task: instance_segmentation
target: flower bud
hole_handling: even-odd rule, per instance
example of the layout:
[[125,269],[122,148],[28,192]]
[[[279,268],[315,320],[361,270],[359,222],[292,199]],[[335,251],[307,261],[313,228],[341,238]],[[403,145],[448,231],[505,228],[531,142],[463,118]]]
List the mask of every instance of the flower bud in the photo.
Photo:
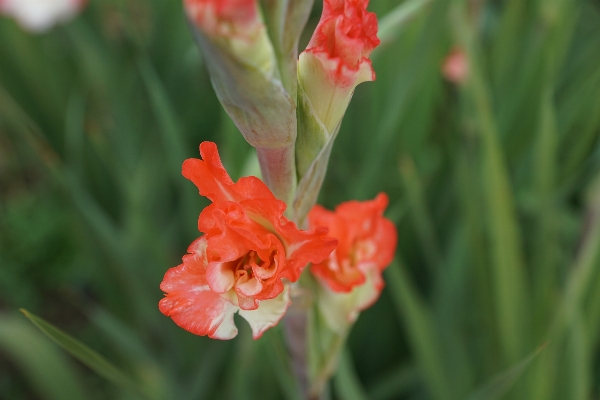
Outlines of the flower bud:
[[333,131],[342,119],[353,91],[359,83],[374,80],[375,76],[369,56],[372,51],[380,42],[377,36],[377,19],[374,13],[365,11],[369,0],[325,0],[321,19],[306,50],[300,55],[299,66],[299,82],[314,111],[330,133]]
[[362,82],[375,80],[375,76],[369,56],[372,51],[380,42],[377,36],[377,19],[374,13],[365,11],[369,0],[324,0],[323,14],[306,50],[299,56],[298,73],[299,84],[298,91],[298,135],[296,143],[296,165],[299,178],[298,193],[294,201],[295,218],[302,223],[305,216],[315,203],[326,172],[329,156],[343,117],[356,86]]
[[249,144],[256,148],[261,166],[263,178],[279,199],[289,201],[294,189],[296,180],[294,146],[296,139],[296,121],[295,102],[285,89],[281,81],[275,52],[259,12],[257,0],[184,0],[185,9],[192,26],[193,32],[204,57],[215,91],[221,103]]

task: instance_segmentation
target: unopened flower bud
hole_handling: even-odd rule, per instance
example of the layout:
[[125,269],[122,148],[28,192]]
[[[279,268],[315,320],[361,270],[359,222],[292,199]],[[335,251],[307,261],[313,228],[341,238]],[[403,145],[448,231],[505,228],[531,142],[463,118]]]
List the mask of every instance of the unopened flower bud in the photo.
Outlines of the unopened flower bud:
[[369,56],[372,51],[380,42],[377,36],[377,19],[374,13],[366,11],[368,0],[325,0],[321,19],[306,50],[300,55],[299,66],[299,79],[303,90],[321,121],[330,132],[336,128],[343,116],[355,87],[360,83],[374,80],[375,76]]
[[196,39],[203,54],[216,93],[221,103],[249,144],[256,147],[264,180],[281,200],[289,201],[295,185],[296,174],[295,170],[294,147],[296,139],[296,109],[295,102],[285,89],[281,81],[275,52],[260,14],[257,0],[184,0],[186,12],[191,22]]
[[302,221],[305,215],[315,203],[325,174],[332,145],[355,88],[360,83],[374,80],[375,76],[369,56],[373,50],[380,42],[377,36],[377,18],[375,14],[366,10],[369,0],[324,0],[323,13],[307,48],[299,57],[298,70],[298,137],[296,143],[296,162],[301,195],[296,197],[294,207],[298,220]]

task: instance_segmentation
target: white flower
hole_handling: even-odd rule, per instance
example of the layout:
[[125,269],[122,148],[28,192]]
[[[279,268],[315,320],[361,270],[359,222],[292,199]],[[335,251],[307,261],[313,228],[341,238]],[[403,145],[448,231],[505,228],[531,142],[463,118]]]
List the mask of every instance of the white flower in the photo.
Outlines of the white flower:
[[0,0],[0,13],[15,18],[24,29],[34,32],[41,32],[47,30],[58,23],[63,22],[71,18],[78,13],[84,4],[84,0]]

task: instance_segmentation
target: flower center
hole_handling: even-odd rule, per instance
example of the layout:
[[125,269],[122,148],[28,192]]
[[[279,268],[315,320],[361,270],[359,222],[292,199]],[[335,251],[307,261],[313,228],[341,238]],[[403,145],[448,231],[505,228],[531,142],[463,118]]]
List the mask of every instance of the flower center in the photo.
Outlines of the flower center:
[[236,276],[236,280],[243,276],[248,276],[248,278],[253,278],[253,266],[259,267],[264,264],[258,255],[257,252],[252,250],[250,251],[244,256],[235,261],[234,273]]

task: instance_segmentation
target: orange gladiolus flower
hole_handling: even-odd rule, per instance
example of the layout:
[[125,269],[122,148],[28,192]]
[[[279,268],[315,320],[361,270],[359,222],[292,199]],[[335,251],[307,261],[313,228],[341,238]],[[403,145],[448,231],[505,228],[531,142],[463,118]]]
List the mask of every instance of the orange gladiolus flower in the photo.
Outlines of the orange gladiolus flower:
[[208,197],[213,203],[201,212],[198,224],[199,230],[205,234],[192,243],[183,259],[183,263],[167,272],[160,287],[167,295],[159,303],[160,311],[173,319],[176,324],[193,333],[219,339],[229,339],[236,336],[237,330],[232,316],[236,311],[249,322],[255,339],[260,337],[265,330],[277,324],[284,314],[289,304],[288,283],[297,281],[303,268],[309,263],[319,263],[328,257],[337,244],[337,240],[326,237],[327,228],[320,228],[310,231],[301,231],[283,215],[287,205],[275,197],[264,183],[256,177],[241,178],[234,184],[222,165],[215,143],[203,142],[200,147],[201,159],[187,159],[183,165],[183,175],[197,185],[201,195]]
[[359,312],[367,308],[377,300],[384,285],[381,275],[383,270],[392,262],[397,244],[397,232],[394,224],[382,215],[388,203],[387,195],[381,192],[374,200],[362,202],[356,201],[345,202],[335,208],[335,212],[329,211],[318,205],[313,208],[309,214],[310,228],[327,227],[331,237],[338,239],[338,247],[326,261],[312,265],[311,272],[321,283],[324,289],[320,302],[320,306],[329,322],[338,327],[354,322],[358,316]]

